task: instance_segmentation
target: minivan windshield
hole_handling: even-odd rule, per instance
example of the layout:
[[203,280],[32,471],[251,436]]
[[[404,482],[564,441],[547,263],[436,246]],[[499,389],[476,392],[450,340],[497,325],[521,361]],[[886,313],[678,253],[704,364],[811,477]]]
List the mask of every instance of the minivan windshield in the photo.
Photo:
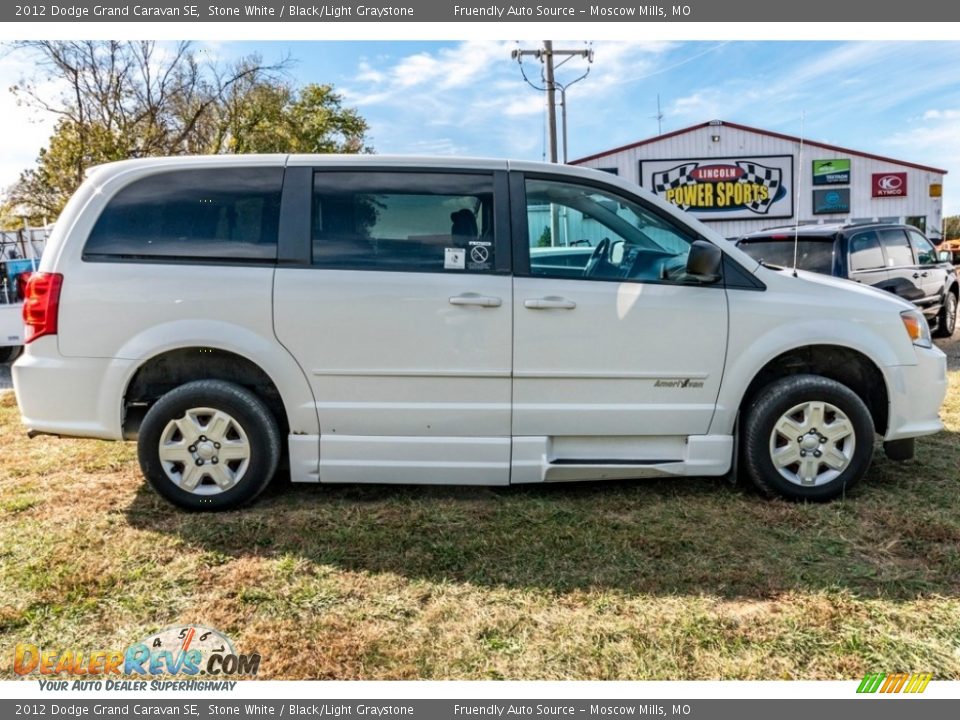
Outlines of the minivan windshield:
[[[755,259],[769,265],[785,267],[794,267],[794,246],[793,237],[780,239],[764,238],[740,240],[738,247]],[[800,236],[797,243],[796,264],[798,269],[825,274],[832,274],[834,243],[832,238],[806,237]]]

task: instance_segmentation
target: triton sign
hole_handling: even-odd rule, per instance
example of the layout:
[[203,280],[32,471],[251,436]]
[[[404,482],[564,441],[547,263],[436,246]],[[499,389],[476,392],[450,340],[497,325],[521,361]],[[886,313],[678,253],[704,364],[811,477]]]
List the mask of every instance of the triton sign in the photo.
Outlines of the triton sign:
[[850,184],[851,161],[848,157],[844,159],[814,160],[812,164],[812,176],[814,185]]

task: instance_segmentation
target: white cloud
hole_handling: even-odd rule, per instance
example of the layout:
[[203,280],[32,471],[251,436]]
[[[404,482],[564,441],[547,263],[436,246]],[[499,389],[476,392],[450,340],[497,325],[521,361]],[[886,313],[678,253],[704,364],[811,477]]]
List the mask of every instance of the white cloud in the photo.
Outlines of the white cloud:
[[960,214],[960,193],[956,189],[960,175],[960,135],[956,122],[960,115],[959,110],[927,112],[922,121],[912,123],[909,127],[888,137],[883,143],[890,151],[918,162],[945,169],[949,172],[945,180],[944,215]]
[[374,67],[368,59],[359,64],[358,71],[354,78],[354,83],[386,86],[395,91],[402,91],[417,87],[428,87],[434,90],[465,87],[492,73],[495,62],[509,60],[510,43],[496,42],[466,41],[452,48],[442,48],[434,52],[420,52],[402,57],[386,67]]
[[667,113],[672,120],[686,120],[681,125],[696,121],[700,122],[712,119],[721,119],[727,111],[728,106],[722,93],[715,90],[701,90],[693,94],[676,99],[668,108]]
[[942,119],[951,120],[955,120],[960,119],[960,109],[947,109],[943,110],[931,109],[925,112],[923,116],[923,120],[938,120]]
[[[524,82],[523,72],[534,86],[542,83],[540,60],[526,56],[521,67],[510,57],[513,49],[541,47],[539,39],[520,42],[468,41],[434,50],[416,52],[398,57],[363,58],[351,80],[339,87],[348,103],[361,108],[372,124],[374,146],[386,152],[414,149],[410,132],[428,127],[454,129],[472,139],[474,151],[483,154],[516,150],[527,157],[543,145],[542,118],[545,111],[545,94]],[[577,56],[562,64],[558,57],[557,81],[569,84],[589,68],[590,74],[583,82],[571,85],[568,97],[571,111],[621,98],[626,85],[647,74],[657,72],[667,52],[675,47],[673,43],[605,42],[597,45],[594,64]],[[590,49],[587,43],[557,42],[557,49]]]
[[385,77],[384,73],[376,70],[366,61],[360,61],[358,68],[358,72],[356,79],[362,82],[378,83],[383,81]]
[[543,93],[530,93],[527,97],[510,100],[502,109],[503,114],[509,117],[513,117],[529,115],[541,115],[545,110],[545,97]]
[[[21,172],[33,166],[41,148],[45,146],[53,132],[56,118],[49,113],[40,111],[26,104],[9,90],[12,86],[31,76],[36,68],[32,60],[20,52],[8,50],[0,57],[0,115],[3,119],[3,131],[0,135],[0,192],[15,183]],[[38,84],[37,89],[42,97],[53,97],[64,89],[57,83],[46,82]]]
[[445,155],[449,156],[462,155],[467,154],[464,146],[447,137],[442,137],[429,140],[422,140],[411,143],[408,151],[414,154],[433,155]]

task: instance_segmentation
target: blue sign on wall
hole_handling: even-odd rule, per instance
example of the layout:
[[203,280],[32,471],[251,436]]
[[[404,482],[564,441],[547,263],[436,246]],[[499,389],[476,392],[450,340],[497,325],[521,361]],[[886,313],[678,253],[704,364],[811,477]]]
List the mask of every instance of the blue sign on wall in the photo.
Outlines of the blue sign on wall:
[[849,213],[850,209],[850,188],[839,188],[837,189],[815,189],[813,192],[813,214],[830,214]]

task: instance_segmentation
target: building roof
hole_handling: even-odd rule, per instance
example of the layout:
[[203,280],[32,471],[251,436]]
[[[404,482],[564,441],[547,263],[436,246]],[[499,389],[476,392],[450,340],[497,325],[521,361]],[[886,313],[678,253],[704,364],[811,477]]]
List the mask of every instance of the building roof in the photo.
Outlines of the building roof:
[[574,165],[609,156],[624,151],[655,143],[670,138],[708,127],[727,127],[779,139],[825,149],[836,152],[872,159],[940,174],[947,174],[947,170],[923,165],[815,141],[726,121],[712,120],[663,134],[574,160],[569,163]]

